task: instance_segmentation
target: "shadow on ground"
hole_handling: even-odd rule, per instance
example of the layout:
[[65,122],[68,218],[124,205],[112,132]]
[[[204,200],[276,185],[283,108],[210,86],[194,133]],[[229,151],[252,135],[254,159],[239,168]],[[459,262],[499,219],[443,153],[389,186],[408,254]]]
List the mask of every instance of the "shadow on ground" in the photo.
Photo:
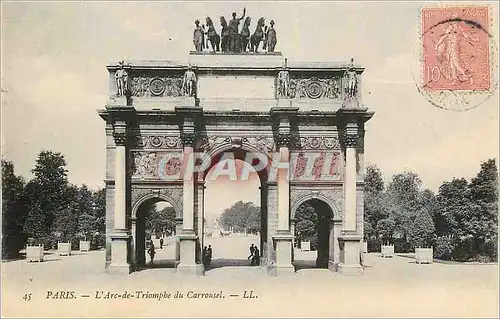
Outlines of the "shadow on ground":
[[250,266],[251,261],[247,259],[235,259],[219,258],[217,259],[213,259],[211,263],[205,267],[206,271],[208,271],[219,268],[226,267],[241,267],[246,266],[246,267]]
[[148,262],[147,264],[138,267],[137,271],[140,271],[149,269],[168,268],[175,268],[176,266],[176,260],[174,259],[160,259],[156,260],[156,258],[152,264]]

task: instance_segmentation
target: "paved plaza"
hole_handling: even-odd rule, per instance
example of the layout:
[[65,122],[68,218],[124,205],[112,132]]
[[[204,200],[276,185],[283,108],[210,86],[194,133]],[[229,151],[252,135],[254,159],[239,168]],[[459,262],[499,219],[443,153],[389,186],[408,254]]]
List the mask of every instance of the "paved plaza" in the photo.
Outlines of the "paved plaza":
[[[250,243],[258,244],[258,237],[254,236],[224,238],[206,238],[205,245],[211,244],[214,250],[212,266],[203,277],[193,277],[176,274],[174,268],[169,268],[174,255],[173,244],[158,250],[154,267],[122,276],[105,274],[104,269],[104,251],[76,252],[71,256],[58,256],[52,252],[47,253],[43,263],[29,263],[24,260],[2,262],[3,298],[3,316],[52,316],[56,317],[97,316],[142,316],[183,317],[192,316],[215,317],[282,316],[302,317],[307,316],[337,317],[354,316],[400,316],[423,317],[441,316],[454,317],[498,317],[498,267],[494,264],[468,264],[436,263],[429,265],[416,265],[411,254],[384,259],[377,253],[365,254],[366,269],[360,276],[346,276],[323,269],[313,269],[316,252],[295,250],[295,257],[299,270],[291,277],[275,277],[267,276],[263,267],[251,267],[247,259]],[[181,299],[166,299],[118,300],[96,299],[96,293],[135,293],[139,290],[152,293],[180,291],[185,297]],[[201,292],[222,292],[223,298],[215,299],[188,298],[188,291]],[[53,293],[60,291],[73,291],[74,299],[46,299],[49,291]],[[21,298],[27,293],[33,294],[29,302]],[[246,297],[252,291],[257,298],[243,298],[247,290]]]

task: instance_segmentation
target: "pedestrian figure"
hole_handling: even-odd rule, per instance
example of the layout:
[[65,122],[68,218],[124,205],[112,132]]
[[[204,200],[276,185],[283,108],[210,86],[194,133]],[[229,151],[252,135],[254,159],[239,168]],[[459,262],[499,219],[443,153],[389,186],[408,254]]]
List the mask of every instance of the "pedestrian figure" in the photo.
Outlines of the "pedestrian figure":
[[208,252],[208,264],[210,264],[212,259],[212,251],[213,253],[211,245],[209,245],[207,250]]
[[253,257],[252,260],[251,265],[259,265],[260,263],[260,254],[259,250],[257,246],[255,246],[254,251]]
[[254,250],[255,248],[254,244],[251,244],[250,249],[249,247],[250,253],[250,254],[247,259],[250,260],[252,257],[253,259],[254,254]]
[[152,267],[155,254],[155,251],[154,244],[151,242],[150,246],[148,250],[148,252],[150,256],[150,267]]
[[208,260],[209,256],[207,246],[204,246],[202,254],[202,256],[203,263],[206,267],[209,263]]
[[162,237],[160,240],[160,249],[164,248],[163,247],[163,244],[164,242]]

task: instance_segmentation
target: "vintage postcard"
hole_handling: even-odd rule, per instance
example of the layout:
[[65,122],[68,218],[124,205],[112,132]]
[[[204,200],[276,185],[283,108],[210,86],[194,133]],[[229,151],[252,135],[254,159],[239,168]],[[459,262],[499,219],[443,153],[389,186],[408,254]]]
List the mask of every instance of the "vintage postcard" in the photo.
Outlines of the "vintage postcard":
[[270,317],[499,317],[498,220],[499,97],[498,92],[498,2],[251,2],[125,2],[1,1],[2,269],[1,317],[102,317],[181,318]]

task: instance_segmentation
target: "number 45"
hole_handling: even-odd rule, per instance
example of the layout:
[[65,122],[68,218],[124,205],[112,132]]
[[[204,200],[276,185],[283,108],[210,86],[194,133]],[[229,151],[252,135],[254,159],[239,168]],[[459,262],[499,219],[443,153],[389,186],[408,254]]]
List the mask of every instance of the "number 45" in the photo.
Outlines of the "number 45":
[[27,293],[23,295],[22,299],[26,301],[30,301],[32,296],[32,293]]

